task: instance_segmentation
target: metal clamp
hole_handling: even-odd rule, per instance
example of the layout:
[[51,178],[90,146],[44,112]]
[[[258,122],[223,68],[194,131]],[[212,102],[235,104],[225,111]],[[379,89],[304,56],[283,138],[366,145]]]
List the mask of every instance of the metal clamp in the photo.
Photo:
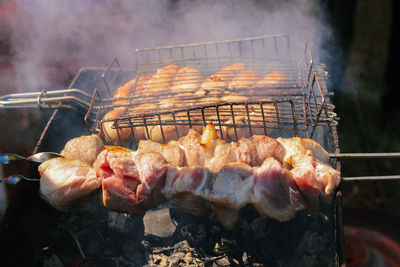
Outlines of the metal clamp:
[[43,97],[41,96],[46,96],[46,91],[44,88],[39,94],[36,100],[38,107],[40,110],[42,107],[43,103],[41,98]]
[[[111,97],[113,96],[111,92],[111,88],[112,84],[117,76],[120,70],[120,65],[116,56],[109,64],[106,68],[104,72],[102,73],[102,77],[108,93],[110,98]],[[111,80],[109,84],[109,82],[107,82],[106,76],[114,64],[115,63],[118,69],[118,70],[114,75]]]
[[96,124],[99,120],[99,110],[96,114],[96,117],[92,126],[91,128],[89,125],[89,118],[92,112],[94,106],[95,98],[96,100],[96,95],[99,97],[100,101],[100,109],[103,110],[104,108],[104,106],[102,98],[97,88],[95,88],[93,93],[92,96],[90,104],[87,112],[84,117],[84,121],[87,128],[89,132],[90,133],[92,134],[97,126]]

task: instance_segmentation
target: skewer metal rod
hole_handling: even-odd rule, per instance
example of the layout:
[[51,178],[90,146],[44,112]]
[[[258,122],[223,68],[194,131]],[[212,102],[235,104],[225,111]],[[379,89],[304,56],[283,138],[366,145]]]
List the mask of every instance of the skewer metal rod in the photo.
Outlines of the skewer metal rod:
[[392,152],[388,153],[340,153],[335,154],[333,153],[328,155],[332,158],[400,158],[400,153],[398,152]]
[[390,175],[388,176],[369,176],[351,177],[342,177],[341,179],[344,181],[357,181],[374,180],[393,180],[400,179],[400,175]]

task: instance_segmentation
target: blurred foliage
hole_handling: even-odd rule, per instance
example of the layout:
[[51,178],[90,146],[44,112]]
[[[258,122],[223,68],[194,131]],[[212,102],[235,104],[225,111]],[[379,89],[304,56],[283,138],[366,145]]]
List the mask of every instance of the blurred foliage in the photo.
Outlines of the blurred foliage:
[[[340,118],[338,130],[341,152],[400,152],[400,138],[393,133],[391,125],[398,122],[390,121],[383,112],[382,98],[388,89],[384,79],[387,64],[388,52],[388,43],[390,35],[391,17],[390,11],[391,5],[390,1],[358,1],[354,21],[353,43],[342,85],[342,91],[338,93],[335,99],[336,111]],[[344,197],[342,206],[368,211],[386,212],[395,215],[400,215],[400,180],[380,181],[345,182],[341,185]],[[342,160],[342,176],[400,175],[400,159],[358,160],[348,160]]]

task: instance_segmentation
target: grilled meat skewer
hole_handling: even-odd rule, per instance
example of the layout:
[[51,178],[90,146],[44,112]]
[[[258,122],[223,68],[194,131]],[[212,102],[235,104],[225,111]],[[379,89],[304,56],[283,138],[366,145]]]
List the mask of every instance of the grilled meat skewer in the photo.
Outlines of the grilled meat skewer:
[[[151,141],[142,141],[137,151],[115,146],[102,146],[101,150],[97,149],[90,150],[78,143],[98,138],[94,136],[77,138],[70,141],[74,146],[67,144],[62,153],[67,154],[72,147],[84,149],[88,153],[94,153],[90,158],[96,158],[92,167],[81,160],[89,157],[80,151],[72,149],[77,157],[56,161],[47,161],[41,165],[39,169],[42,176],[41,192],[45,199],[56,208],[63,210],[101,186],[103,193],[103,202],[106,207],[115,211],[140,215],[168,200],[177,208],[199,216],[213,210],[223,226],[229,229],[233,228],[241,209],[252,204],[261,216],[283,221],[291,219],[296,211],[306,208],[317,209],[322,201],[328,201],[340,179],[340,173],[321,161],[324,157],[324,150],[314,141],[302,139],[275,139],[265,136],[254,136],[250,138],[242,138],[237,142],[228,143],[218,138],[214,126],[210,123],[203,131],[202,135],[191,129],[187,135],[167,144],[161,144]],[[85,186],[84,180],[88,180],[92,186]],[[72,191],[67,191],[69,180]],[[69,172],[63,172],[64,168],[69,168]],[[91,144],[100,145],[92,140]]]

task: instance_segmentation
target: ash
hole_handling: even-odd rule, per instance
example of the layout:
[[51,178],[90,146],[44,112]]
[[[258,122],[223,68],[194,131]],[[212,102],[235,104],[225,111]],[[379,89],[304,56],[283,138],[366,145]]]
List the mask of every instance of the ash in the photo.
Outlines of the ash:
[[315,213],[299,212],[294,219],[288,222],[280,222],[270,219],[261,218],[252,208],[243,210],[238,223],[233,231],[225,230],[219,223],[214,214],[202,217],[193,216],[175,209],[166,204],[148,212],[142,217],[123,214],[110,211],[100,205],[100,196],[95,196],[88,202],[68,213],[64,213],[60,218],[54,233],[54,242],[46,250],[43,266],[142,266],[309,266],[337,266],[336,260],[337,250],[335,240],[333,217],[329,213],[332,207],[325,207],[319,212]]

